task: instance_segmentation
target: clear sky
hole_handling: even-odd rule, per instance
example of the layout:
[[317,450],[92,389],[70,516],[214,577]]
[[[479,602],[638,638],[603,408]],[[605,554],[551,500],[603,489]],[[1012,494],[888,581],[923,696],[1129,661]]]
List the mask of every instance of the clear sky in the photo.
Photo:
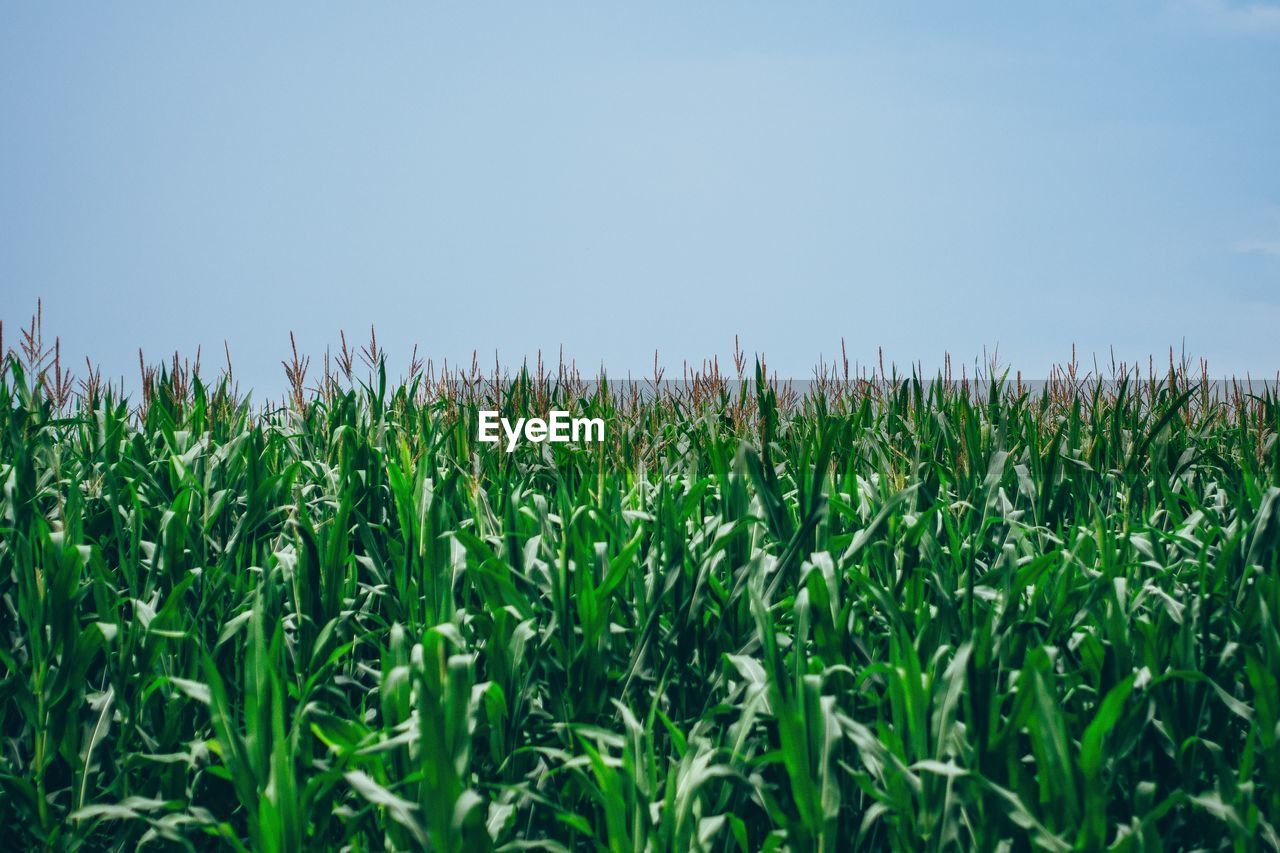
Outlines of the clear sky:
[[803,377],[845,339],[852,357],[938,364],[945,350],[966,361],[991,348],[1030,377],[1078,350],[1134,360],[1182,346],[1220,373],[1275,374],[1280,362],[1280,4],[1275,2],[811,3],[413,3],[343,4],[7,3],[0,7],[0,309],[7,345],[43,296],[47,332],[61,334],[67,358],[91,354],[112,374],[134,376],[139,345],[151,359],[204,344],[207,364],[228,341],[241,378],[276,391],[291,329],[310,352],[374,324],[398,361],[414,342],[435,359],[514,359],[561,346],[587,366],[605,362],[613,376],[648,371],[656,348],[667,365],[731,350],[735,333],[785,375]]

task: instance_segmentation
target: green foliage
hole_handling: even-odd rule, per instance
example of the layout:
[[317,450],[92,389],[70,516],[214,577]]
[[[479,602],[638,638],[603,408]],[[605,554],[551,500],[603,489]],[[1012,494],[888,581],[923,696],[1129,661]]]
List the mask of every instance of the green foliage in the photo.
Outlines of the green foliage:
[[[522,374],[485,390],[388,384],[384,367],[354,390],[329,377],[318,395],[295,393],[287,406],[255,413],[222,382],[210,388],[178,368],[152,376],[136,411],[105,388],[70,404],[12,361],[0,387],[0,824],[7,846],[75,850],[159,846],[266,850],[381,849],[835,850],[1280,848],[1280,494],[1279,405],[1272,395],[1216,402],[1175,373],[1163,382],[1059,385],[1042,392],[888,379],[819,386],[797,399],[758,379],[636,396]],[[605,444],[522,446],[512,455],[474,440],[485,394],[507,415],[543,414],[552,406],[607,419]]]

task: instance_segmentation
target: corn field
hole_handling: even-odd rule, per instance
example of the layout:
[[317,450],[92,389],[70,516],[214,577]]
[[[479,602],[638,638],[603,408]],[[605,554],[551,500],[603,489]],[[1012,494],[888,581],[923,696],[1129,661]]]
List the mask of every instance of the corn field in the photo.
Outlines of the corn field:
[[[237,392],[229,367],[208,382],[188,363],[142,368],[142,391],[130,398],[92,374],[74,385],[35,344],[6,358],[0,397],[0,825],[9,849],[458,850],[1280,850],[1280,445],[1280,403],[1273,391],[1215,394],[1183,368],[1104,382],[1063,371],[1036,392],[1013,380],[823,373],[798,394],[771,379],[762,364],[739,383],[708,369],[642,393],[530,367],[509,377],[427,370],[415,359],[407,378],[391,382],[376,343],[355,355],[344,347],[311,387],[305,357],[287,363],[288,399],[254,405]],[[604,443],[523,445],[512,453],[475,441],[478,409],[541,415],[551,406],[606,420]]]

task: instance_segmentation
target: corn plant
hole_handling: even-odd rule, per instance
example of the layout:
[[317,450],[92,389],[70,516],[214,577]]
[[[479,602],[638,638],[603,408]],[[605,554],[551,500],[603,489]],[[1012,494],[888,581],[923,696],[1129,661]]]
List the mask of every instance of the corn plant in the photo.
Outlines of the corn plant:
[[[800,391],[738,358],[734,377],[712,364],[672,381],[612,384],[534,365],[503,375],[414,364],[397,383],[376,340],[360,352],[344,346],[313,386],[295,346],[284,401],[254,403],[240,393],[228,368],[211,380],[181,360],[142,369],[142,391],[132,396],[95,378],[77,394],[40,351],[6,357],[0,387],[0,829],[13,849],[681,850],[1280,849],[1280,403],[1273,391],[1211,385],[1184,368],[1083,380],[1069,367],[1034,389],[1004,378],[822,372]],[[541,416],[552,407],[606,419],[604,443],[524,444],[512,452],[476,441],[478,411]]]

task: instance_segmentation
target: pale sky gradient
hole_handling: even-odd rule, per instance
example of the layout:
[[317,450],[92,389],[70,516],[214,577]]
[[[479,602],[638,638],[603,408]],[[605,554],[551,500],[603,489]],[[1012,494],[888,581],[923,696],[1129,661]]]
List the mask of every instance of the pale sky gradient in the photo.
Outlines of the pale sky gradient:
[[277,391],[290,329],[311,352],[374,323],[399,362],[415,341],[436,360],[511,359],[564,346],[582,364],[606,363],[612,376],[648,372],[656,347],[668,365],[732,350],[735,332],[784,375],[803,377],[846,338],[851,356],[938,365],[945,350],[967,360],[992,347],[1029,377],[1078,350],[1133,359],[1183,346],[1221,373],[1275,374],[1280,350],[1280,3],[1218,0],[956,4],[813,3],[433,3],[217,5],[157,3],[6,3],[0,11],[0,304],[7,344],[43,296],[47,331],[61,335],[68,358],[90,353],[112,374],[134,376],[139,345],[153,358],[202,344],[210,362],[228,340],[241,378]]

